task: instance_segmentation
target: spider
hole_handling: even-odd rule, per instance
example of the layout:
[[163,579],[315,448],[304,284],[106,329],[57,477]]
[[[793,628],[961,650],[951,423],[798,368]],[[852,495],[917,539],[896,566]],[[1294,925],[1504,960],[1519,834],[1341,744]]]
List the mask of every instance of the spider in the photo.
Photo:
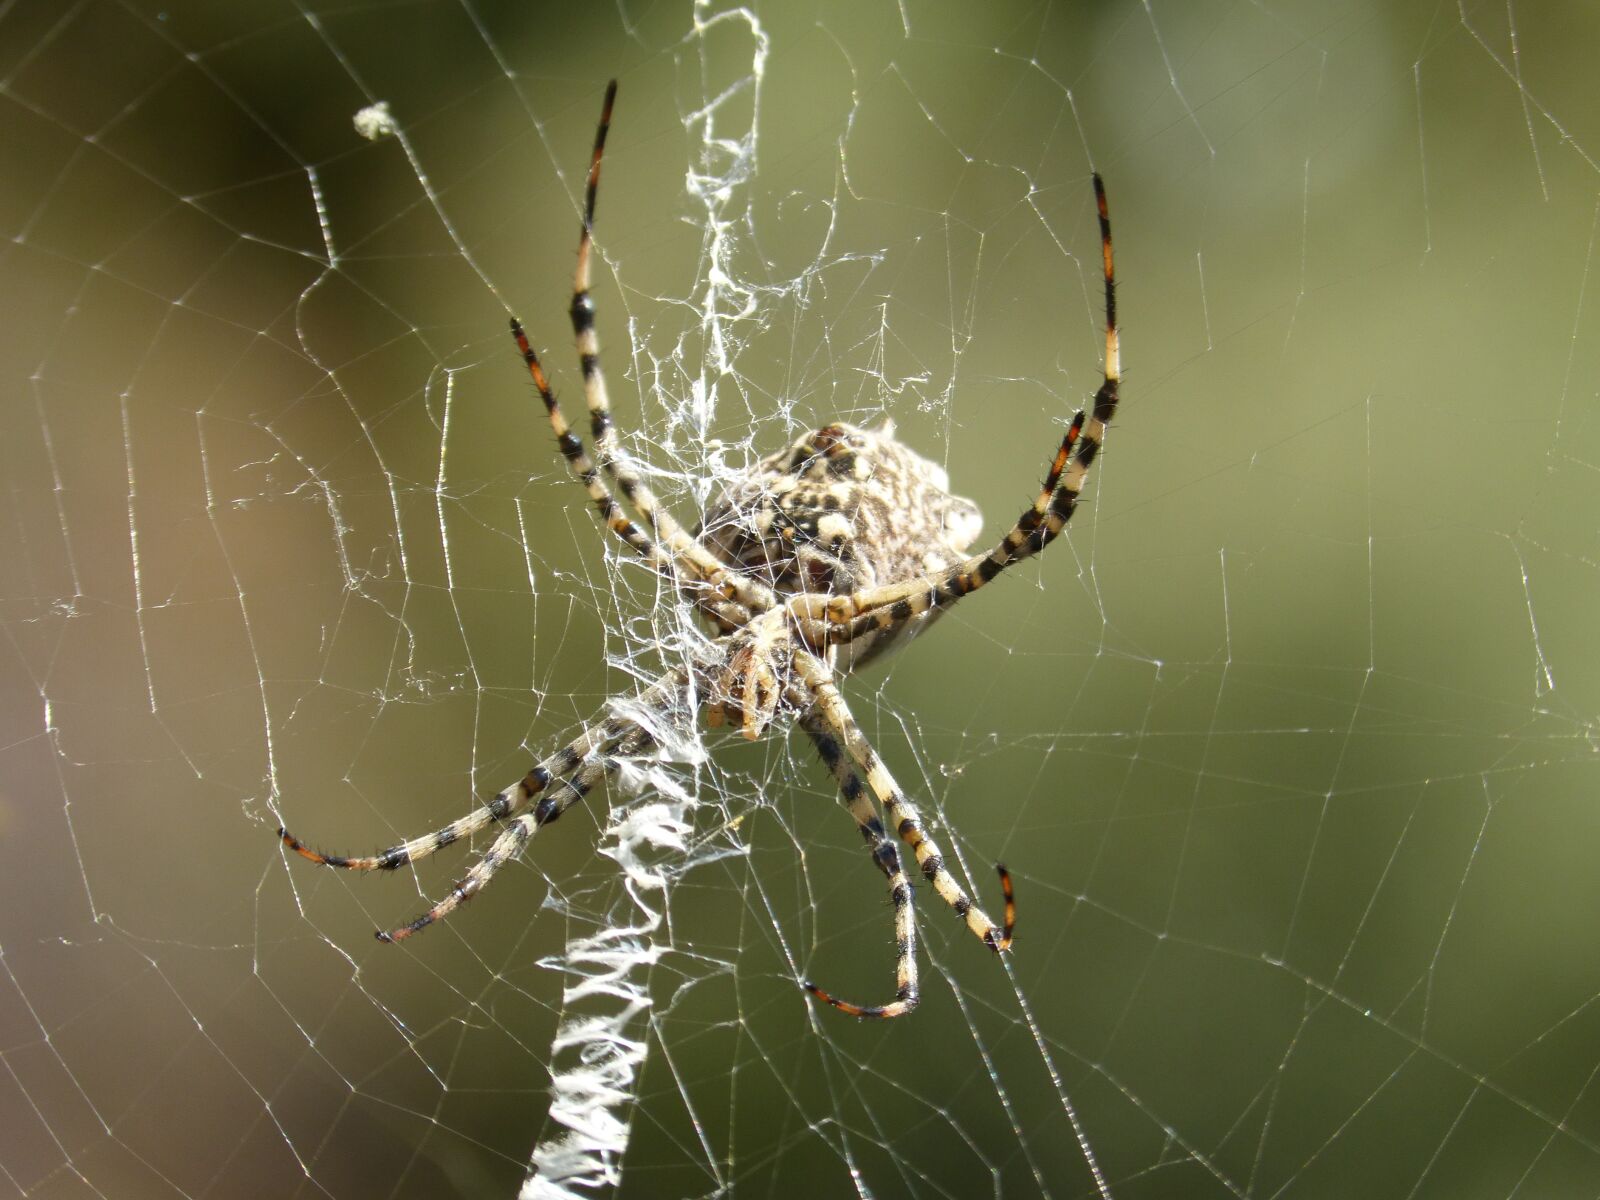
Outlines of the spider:
[[[966,553],[982,527],[975,504],[951,494],[945,470],[899,443],[889,422],[870,430],[835,422],[807,434],[730,483],[692,534],[659,505],[639,472],[620,453],[600,361],[590,280],[592,233],[601,163],[618,85],[607,88],[590,161],[570,312],[594,443],[594,458],[568,424],[527,336],[514,317],[510,329],[549,417],[559,449],[608,529],[700,611],[716,632],[704,657],[670,671],[639,697],[633,713],[662,715],[702,707],[711,726],[734,718],[747,738],[756,738],[781,718],[795,721],[820,753],[890,890],[896,943],[895,997],[889,1004],[857,1005],[803,979],[799,984],[816,999],[857,1018],[893,1018],[913,1012],[919,1001],[914,895],[890,829],[912,849],[919,871],[971,932],[997,954],[1010,948],[1017,912],[1010,874],[997,864],[1005,904],[1003,925],[993,922],[956,881],[914,807],[859,727],[839,689],[838,679],[923,629],[962,598],[1053,542],[1071,517],[1118,401],[1119,361],[1111,235],[1104,186],[1093,176],[1102,245],[1106,339],[1104,378],[1088,415],[1079,410],[1065,431],[1037,498],[999,542],[980,556]],[[618,713],[589,727],[479,809],[435,831],[365,858],[321,853],[280,828],[282,843],[316,864],[362,871],[398,869],[498,823],[502,828],[486,851],[444,898],[401,928],[376,933],[380,942],[400,942],[444,917],[483,888],[535,835],[614,772],[621,760],[653,750],[658,741],[644,717]],[[623,499],[644,524],[628,517]]]

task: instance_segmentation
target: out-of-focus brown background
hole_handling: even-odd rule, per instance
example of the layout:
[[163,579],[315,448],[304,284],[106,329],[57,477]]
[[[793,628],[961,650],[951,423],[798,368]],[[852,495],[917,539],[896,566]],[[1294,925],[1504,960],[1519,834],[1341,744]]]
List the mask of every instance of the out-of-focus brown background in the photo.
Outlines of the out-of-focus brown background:
[[[892,950],[882,884],[804,742],[710,743],[698,835],[742,851],[690,871],[676,887],[623,1195],[764,1194],[802,1177],[826,1195],[1092,1195],[1079,1129],[1116,1196],[1546,1196],[1591,1194],[1600,1175],[1596,590],[1600,590],[1600,343],[1594,275],[1600,129],[1588,5],[1209,4],[643,6],[87,4],[0,10],[0,663],[0,1191],[24,1197],[512,1195],[542,1124],[562,978],[538,962],[616,898],[615,865],[593,853],[604,805],[568,817],[463,913],[400,950],[373,943],[466,869],[463,850],[383,879],[337,876],[285,858],[272,835],[281,819],[319,844],[360,852],[439,825],[507,781],[651,667],[652,583],[605,551],[580,492],[564,475],[503,325],[520,314],[574,406],[581,404],[565,327],[578,191],[605,79],[622,81],[600,209],[599,321],[618,411],[691,521],[708,471],[826,419],[888,417],[1002,528],[1031,495],[1062,422],[1096,387],[1101,339],[1090,171],[1109,183],[1121,279],[1126,403],[1068,543],[965,604],[922,643],[846,688],[866,728],[991,907],[997,858],[1017,877],[1018,946],[1002,968],[920,889],[925,1006],[888,1027],[810,1011],[796,973],[863,1000],[887,996]],[[707,166],[703,113],[718,97],[716,137],[757,130],[756,169],[721,210],[750,309],[727,318],[725,371],[706,330],[706,213],[684,181]],[[359,138],[351,115],[384,99],[405,137]]]

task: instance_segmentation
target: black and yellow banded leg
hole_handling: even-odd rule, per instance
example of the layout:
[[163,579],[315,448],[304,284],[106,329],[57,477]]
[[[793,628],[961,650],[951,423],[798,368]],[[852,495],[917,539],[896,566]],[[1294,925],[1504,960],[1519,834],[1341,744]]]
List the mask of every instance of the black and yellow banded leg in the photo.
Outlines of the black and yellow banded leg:
[[972,934],[998,953],[1010,948],[1015,922],[1015,902],[1010,877],[1003,865],[997,865],[1005,898],[1004,925],[997,925],[966,893],[946,867],[941,850],[924,828],[914,805],[903,793],[855,721],[825,665],[813,655],[800,651],[795,657],[799,677],[815,698],[815,711],[825,723],[828,731],[838,739],[851,762],[864,774],[867,783],[883,808],[887,826],[911,848],[921,872],[944,902],[962,919]]
[[867,843],[872,859],[887,878],[893,911],[896,948],[896,1000],[884,1005],[866,1006],[842,1000],[809,981],[802,981],[803,988],[815,997],[849,1015],[861,1018],[894,1018],[914,1012],[920,1000],[916,946],[914,892],[902,866],[898,849],[887,833],[859,775],[824,720],[813,711],[802,718],[800,723],[809,735],[838,784],[843,800]]
[[631,520],[603,479],[579,436],[573,432],[545,375],[541,363],[519,322],[514,317],[510,323],[512,334],[545,407],[557,444],[573,476],[586,490],[603,523],[662,576],[687,595],[694,596],[702,610],[724,633],[740,627],[750,619],[750,610],[720,593],[697,564],[659,544],[652,536]]
[[483,806],[437,830],[365,857],[326,853],[308,846],[282,826],[277,833],[290,850],[318,865],[357,871],[393,870],[415,863],[516,813],[534,797],[543,793],[553,780],[559,780],[576,769],[584,758],[599,748],[614,744],[623,734],[622,725],[613,719],[587,729],[576,739],[529,770],[522,780],[501,792]]
[[654,738],[643,727],[629,723],[628,732],[615,745],[612,752],[599,752],[584,760],[571,776],[554,785],[534,808],[513,818],[498,835],[481,857],[447,895],[411,921],[395,929],[377,932],[376,939],[388,943],[402,941],[448,915],[485,887],[505,864],[517,858],[537,830],[559,818],[569,807],[585,799],[595,787],[618,769],[621,759],[641,754],[655,745]]
[[685,532],[681,525],[661,506],[638,471],[621,456],[605,378],[600,362],[600,347],[595,324],[595,306],[590,290],[590,270],[596,202],[602,161],[617,90],[615,79],[608,85],[592,151],[574,279],[574,290],[569,310],[589,414],[595,456],[602,468],[672,556],[689,563],[702,579],[751,611],[764,611],[776,604],[774,593],[763,584],[729,568]]

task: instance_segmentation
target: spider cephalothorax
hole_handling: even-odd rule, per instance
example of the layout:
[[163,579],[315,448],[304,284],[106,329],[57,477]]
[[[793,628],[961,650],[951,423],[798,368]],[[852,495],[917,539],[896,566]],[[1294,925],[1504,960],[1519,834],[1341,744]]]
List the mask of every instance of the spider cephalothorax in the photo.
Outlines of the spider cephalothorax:
[[[542,828],[615,772],[622,760],[655,749],[654,722],[628,713],[657,715],[662,722],[696,704],[714,725],[736,714],[746,736],[757,737],[785,713],[792,714],[824,760],[890,888],[897,946],[895,1000],[878,1006],[854,1005],[802,980],[807,992],[852,1016],[904,1016],[919,1003],[913,895],[891,831],[912,849],[920,873],[973,934],[998,953],[1010,946],[1015,917],[1010,876],[999,866],[1005,905],[1004,925],[995,924],[956,881],[918,815],[856,723],[836,682],[841,676],[926,626],[955,602],[1055,540],[1070,519],[1118,401],[1119,361],[1109,220],[1101,180],[1094,176],[1103,258],[1106,316],[1105,376],[1089,412],[1077,412],[1064,434],[1035,501],[987,553],[965,557],[982,524],[975,504],[951,494],[945,470],[900,444],[889,421],[870,431],[838,422],[823,426],[728,483],[692,535],[658,504],[641,475],[619,453],[601,362],[589,281],[593,218],[602,156],[616,89],[614,80],[607,93],[591,159],[570,312],[599,465],[570,428],[519,322],[510,325],[566,461],[609,529],[704,614],[717,632],[706,654],[668,671],[627,708],[591,726],[485,805],[444,827],[371,856],[330,855],[311,849],[280,827],[283,844],[318,864],[358,870],[397,869],[498,823],[501,831],[450,893],[408,924],[377,935],[389,943],[406,938],[445,916],[481,889]],[[642,521],[627,516],[624,500]]]

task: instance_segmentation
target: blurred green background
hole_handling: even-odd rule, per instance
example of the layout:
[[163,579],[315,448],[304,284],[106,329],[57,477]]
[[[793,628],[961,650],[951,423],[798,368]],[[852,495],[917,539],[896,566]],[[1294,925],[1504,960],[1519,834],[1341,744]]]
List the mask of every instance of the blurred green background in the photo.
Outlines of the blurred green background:
[[[1600,1191],[1600,889],[1596,751],[1600,341],[1593,274],[1600,195],[1600,11],[1588,4],[878,3],[715,5],[23,3],[0,9],[0,220],[3,224],[0,841],[0,1189],[27,1197],[513,1195],[543,1124],[562,977],[538,963],[619,903],[615,865],[594,852],[605,805],[573,813],[466,911],[400,950],[372,942],[466,870],[461,850],[393,876],[351,879],[286,859],[272,836],[280,819],[319,845],[364,852],[454,818],[663,662],[651,580],[613,555],[559,461],[503,326],[518,313],[575,407],[580,402],[565,324],[582,173],[605,79],[622,82],[600,207],[599,317],[617,410],[678,511],[692,521],[711,475],[825,420],[887,417],[1002,529],[1031,496],[1062,423],[1098,384],[1101,341],[1091,170],[1108,181],[1122,287],[1125,405],[1068,542],[962,606],[923,642],[846,685],[861,722],[993,911],[992,862],[1012,868],[1021,907],[1016,951],[998,965],[920,888],[925,1004],[910,1020],[863,1026],[809,1006],[796,974],[863,1001],[887,997],[893,948],[882,884],[804,739],[708,740],[712,761],[692,771],[701,851],[733,848],[677,884],[621,1195],[988,1195],[1548,1197]],[[727,171],[752,127],[754,171],[721,196],[722,323],[707,322],[709,212],[688,174]],[[404,136],[361,140],[351,115],[383,99]]]

